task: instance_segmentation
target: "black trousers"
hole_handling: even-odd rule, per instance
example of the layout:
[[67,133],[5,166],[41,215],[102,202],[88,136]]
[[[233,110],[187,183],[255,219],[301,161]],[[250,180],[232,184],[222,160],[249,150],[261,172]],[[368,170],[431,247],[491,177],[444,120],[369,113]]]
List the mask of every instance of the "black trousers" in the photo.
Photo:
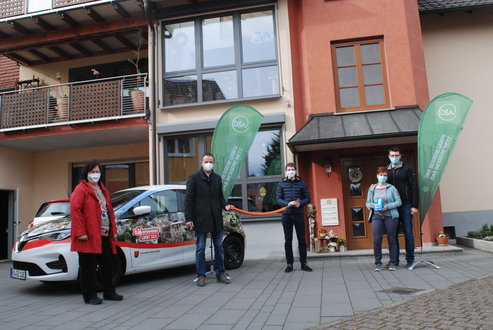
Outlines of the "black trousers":
[[284,231],[285,241],[284,248],[285,246],[286,263],[292,265],[294,261],[292,246],[293,234],[293,225],[297,233],[296,234],[297,238],[301,264],[307,264],[307,247],[305,239],[305,230],[304,213],[299,213],[297,214],[282,214],[281,219]]
[[[112,253],[110,242],[108,237],[102,237],[102,254],[90,253],[84,253],[78,252],[79,257],[80,283],[83,298],[86,300],[96,297],[100,282],[102,286],[104,295],[111,295],[115,293],[115,289],[112,283],[114,255]],[[99,274],[102,275],[98,277],[98,265],[99,267]]]

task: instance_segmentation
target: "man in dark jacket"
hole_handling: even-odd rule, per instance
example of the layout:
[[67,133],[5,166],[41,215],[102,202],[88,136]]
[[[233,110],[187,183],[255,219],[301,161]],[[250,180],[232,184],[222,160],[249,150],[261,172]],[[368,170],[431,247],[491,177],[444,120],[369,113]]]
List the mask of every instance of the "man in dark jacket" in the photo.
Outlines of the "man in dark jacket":
[[[414,261],[414,254],[415,244],[413,230],[412,215],[418,211],[418,189],[415,174],[411,167],[403,163],[401,159],[402,155],[398,147],[390,147],[388,155],[390,162],[388,169],[388,182],[396,187],[400,195],[403,204],[398,208],[399,216],[399,225],[402,226],[405,238],[405,243],[407,267],[409,269],[412,265]],[[397,257],[397,266],[399,263],[399,254]]]
[[285,168],[286,170],[286,176],[278,185],[276,193],[277,202],[283,207],[290,206],[287,210],[283,212],[281,218],[284,231],[285,241],[284,245],[287,265],[285,271],[290,273],[293,269],[293,264],[294,260],[292,247],[293,231],[293,225],[295,228],[298,242],[301,266],[302,271],[313,271],[307,264],[307,247],[305,239],[305,233],[304,208],[310,201],[310,196],[307,187],[300,177],[296,176],[296,165],[293,163],[288,163]]
[[185,216],[187,221],[192,221],[194,225],[194,229],[196,233],[196,266],[198,279],[197,286],[205,286],[206,267],[205,260],[205,251],[207,234],[211,232],[211,236],[214,246],[215,259],[214,262],[214,270],[216,274],[217,282],[229,284],[230,280],[225,276],[224,259],[224,252],[222,244],[223,232],[223,222],[222,209],[230,210],[231,206],[226,204],[223,193],[221,177],[213,172],[214,158],[212,154],[206,153],[202,158],[200,170],[190,176],[186,184],[185,207]]

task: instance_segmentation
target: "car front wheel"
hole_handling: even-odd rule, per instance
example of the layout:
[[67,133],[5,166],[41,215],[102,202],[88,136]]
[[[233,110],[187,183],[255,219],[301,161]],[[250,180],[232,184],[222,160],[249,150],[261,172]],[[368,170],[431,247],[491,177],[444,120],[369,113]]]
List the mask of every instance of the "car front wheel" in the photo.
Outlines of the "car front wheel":
[[238,268],[242,265],[244,258],[244,243],[239,237],[235,236],[228,236],[223,240],[224,258],[224,264],[226,269],[234,269]]

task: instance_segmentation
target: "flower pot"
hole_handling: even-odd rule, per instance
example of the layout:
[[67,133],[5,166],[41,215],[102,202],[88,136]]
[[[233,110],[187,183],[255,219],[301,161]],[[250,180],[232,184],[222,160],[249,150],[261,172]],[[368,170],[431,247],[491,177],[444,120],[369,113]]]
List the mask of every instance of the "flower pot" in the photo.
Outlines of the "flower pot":
[[333,246],[329,247],[329,252],[335,252],[335,247],[331,247]]
[[439,247],[440,246],[447,246],[448,244],[448,239],[450,238],[446,237],[436,237],[436,239]]
[[58,98],[57,102],[58,112],[57,110],[58,119],[61,120],[67,120],[68,118],[68,98],[66,97],[61,97],[63,98]]
[[144,91],[136,90],[130,92],[132,103],[134,111],[143,111],[145,107],[145,95]]
[[339,247],[339,251],[342,252],[346,251],[345,250],[345,246],[344,245],[340,245]]

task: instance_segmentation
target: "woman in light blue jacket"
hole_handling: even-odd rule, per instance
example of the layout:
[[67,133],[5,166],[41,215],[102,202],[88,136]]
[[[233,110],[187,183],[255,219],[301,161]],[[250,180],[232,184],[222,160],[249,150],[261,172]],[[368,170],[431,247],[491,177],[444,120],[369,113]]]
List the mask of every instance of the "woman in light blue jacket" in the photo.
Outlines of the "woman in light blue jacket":
[[390,271],[396,270],[396,264],[398,252],[397,235],[398,222],[399,214],[397,208],[402,204],[401,199],[397,190],[394,186],[387,183],[387,167],[378,167],[377,174],[378,183],[370,186],[368,193],[366,204],[367,208],[372,210],[370,221],[372,226],[374,241],[375,271],[382,271],[382,244],[384,229],[386,230],[389,247],[390,257],[389,266]]

